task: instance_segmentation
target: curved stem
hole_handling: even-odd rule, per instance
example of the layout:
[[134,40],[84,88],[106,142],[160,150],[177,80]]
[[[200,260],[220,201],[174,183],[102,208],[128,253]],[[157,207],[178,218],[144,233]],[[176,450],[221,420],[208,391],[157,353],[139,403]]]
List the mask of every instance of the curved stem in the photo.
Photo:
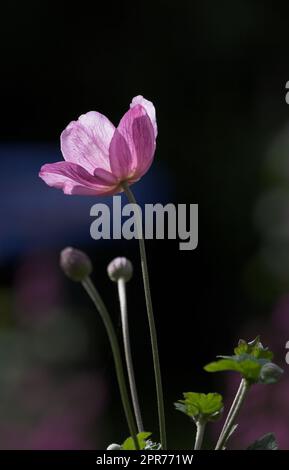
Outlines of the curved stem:
[[195,443],[194,450],[200,450],[203,442],[205,428],[206,426],[206,422],[204,421],[199,421],[196,423],[197,427],[197,431]]
[[222,450],[229,436],[237,416],[243,403],[250,385],[248,383],[244,378],[242,380],[230,410],[226,421],[218,441],[215,450]]
[[[142,271],[145,295],[148,320],[149,325],[153,359],[155,380],[156,384],[157,401],[161,444],[163,449],[165,450],[167,446],[166,439],[165,418],[163,392],[161,374],[158,347],[157,336],[153,311],[150,289],[148,270],[145,245],[143,235],[141,215],[138,210],[137,212],[136,223],[139,241],[139,245]],[[130,203],[137,205],[137,203],[133,194],[127,183],[123,182],[122,186]]]
[[130,401],[127,389],[125,377],[123,369],[120,350],[116,334],[108,312],[105,305],[90,278],[88,277],[81,283],[96,307],[104,323],[109,339],[112,350],[119,387],[123,406],[130,434],[134,442],[135,448],[139,451],[139,445],[137,437],[137,432]]
[[126,283],[124,279],[120,278],[117,283],[118,287],[118,291],[120,304],[121,316],[123,338],[125,355],[127,369],[132,399],[133,406],[136,420],[139,433],[144,431],[141,413],[139,403],[134,371],[131,350],[128,319],[127,308],[126,287]]

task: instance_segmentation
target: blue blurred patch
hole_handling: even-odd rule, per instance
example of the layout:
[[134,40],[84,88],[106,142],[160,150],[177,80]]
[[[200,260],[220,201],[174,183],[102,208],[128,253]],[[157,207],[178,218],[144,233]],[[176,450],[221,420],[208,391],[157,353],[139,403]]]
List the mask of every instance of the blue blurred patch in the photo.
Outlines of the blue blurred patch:
[[[45,163],[50,163],[62,160],[62,156],[57,144],[42,143],[24,144],[2,144],[0,148],[1,170],[2,174],[0,191],[1,207],[0,258],[2,259],[37,249],[56,248],[79,243],[93,243],[89,233],[90,226],[92,219],[89,214],[91,206],[97,202],[104,202],[112,206],[112,197],[101,198],[82,196],[66,196],[59,190],[47,186],[38,176],[39,169]],[[141,205],[147,202],[170,202],[172,187],[167,170],[156,160],[148,173],[141,181],[134,185],[134,192],[138,201]],[[122,196],[124,204],[126,196]]]

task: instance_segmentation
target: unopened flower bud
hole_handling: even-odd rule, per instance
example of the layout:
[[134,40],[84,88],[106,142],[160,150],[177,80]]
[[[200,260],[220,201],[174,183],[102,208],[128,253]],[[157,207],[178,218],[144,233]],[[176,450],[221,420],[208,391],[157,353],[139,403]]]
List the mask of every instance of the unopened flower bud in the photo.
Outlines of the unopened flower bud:
[[107,450],[121,450],[121,446],[119,444],[114,443],[110,444],[107,448]]
[[122,279],[127,282],[131,279],[133,271],[133,267],[132,264],[127,258],[123,257],[117,257],[109,263],[107,270],[109,276],[111,280],[116,282],[121,279]]
[[260,373],[260,381],[263,383],[267,384],[271,384],[275,383],[279,381],[283,373],[283,371],[280,367],[273,363],[269,362],[262,366]]
[[68,247],[61,251],[60,258],[60,265],[66,275],[72,280],[76,282],[80,282],[86,279],[91,273],[93,269],[91,261],[87,255],[83,252],[79,250],[75,249],[71,247]]

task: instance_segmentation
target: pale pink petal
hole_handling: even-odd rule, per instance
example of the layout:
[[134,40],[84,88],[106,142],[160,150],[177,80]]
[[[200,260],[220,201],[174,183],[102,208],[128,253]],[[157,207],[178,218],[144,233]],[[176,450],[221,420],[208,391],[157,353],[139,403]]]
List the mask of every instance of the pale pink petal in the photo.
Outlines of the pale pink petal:
[[101,187],[97,190],[90,189],[79,185],[75,185],[68,183],[65,187],[64,193],[70,195],[78,195],[99,196],[107,196],[112,195],[118,193],[122,191],[122,189],[117,186],[113,187]]
[[135,146],[138,163],[136,170],[136,175],[140,177],[147,172],[152,163],[156,147],[154,131],[150,121],[147,115],[135,119],[133,123],[132,129],[133,133],[133,139]]
[[155,108],[152,102],[145,99],[142,95],[137,95],[139,96],[134,97],[130,105],[131,109],[132,108],[137,105],[140,105],[144,107],[152,123],[153,129],[154,127],[155,136],[156,138],[158,132],[157,128],[156,113]]
[[110,160],[111,170],[114,175],[121,180],[126,180],[130,173],[133,161],[132,158],[132,154],[130,150],[129,146],[125,138],[118,129],[116,129],[110,145]]
[[146,111],[141,105],[137,105],[132,108],[123,116],[112,140],[110,148],[110,154],[111,168],[112,172],[123,179],[133,178],[137,179],[143,175],[147,170],[152,162],[155,149],[155,136],[151,121]]
[[67,194],[72,194],[95,195],[106,194],[114,189],[116,185],[112,186],[104,182],[101,178],[91,175],[83,168],[75,163],[65,162],[55,162],[57,163],[43,165],[40,171],[39,176],[50,186],[61,189]]
[[109,146],[115,130],[113,124],[103,115],[97,112],[92,111],[85,114],[81,115],[77,121],[72,121],[61,134],[61,149],[65,160],[80,165],[92,174],[97,166],[110,172],[109,150]]
[[105,170],[100,168],[96,168],[94,172],[94,175],[97,180],[97,181],[99,184],[110,185],[114,185],[118,183],[118,179],[116,176],[109,172]]
[[105,192],[104,189],[99,190],[91,189],[90,188],[75,184],[76,183],[67,182],[64,187],[63,190],[64,194],[71,195],[81,195],[92,196],[109,195],[110,193],[109,189],[108,188]]

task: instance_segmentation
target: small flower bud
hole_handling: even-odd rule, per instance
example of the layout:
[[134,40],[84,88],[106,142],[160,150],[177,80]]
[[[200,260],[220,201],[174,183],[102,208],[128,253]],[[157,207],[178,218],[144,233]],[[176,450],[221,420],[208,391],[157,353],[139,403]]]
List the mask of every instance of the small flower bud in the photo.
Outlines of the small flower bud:
[[262,366],[260,373],[260,381],[263,383],[267,384],[271,384],[275,383],[279,381],[283,373],[283,371],[280,367],[273,363],[269,362]]
[[133,267],[132,264],[127,258],[123,257],[117,257],[109,263],[107,270],[109,276],[111,280],[116,282],[120,279],[124,279],[126,282],[130,280],[132,276],[133,271]]
[[71,247],[68,247],[61,251],[60,258],[60,265],[65,274],[72,280],[76,282],[80,282],[84,280],[90,275],[93,269],[92,264],[88,256],[83,252],[79,250],[75,249]]
[[121,450],[121,446],[119,444],[113,443],[109,445],[106,450]]

